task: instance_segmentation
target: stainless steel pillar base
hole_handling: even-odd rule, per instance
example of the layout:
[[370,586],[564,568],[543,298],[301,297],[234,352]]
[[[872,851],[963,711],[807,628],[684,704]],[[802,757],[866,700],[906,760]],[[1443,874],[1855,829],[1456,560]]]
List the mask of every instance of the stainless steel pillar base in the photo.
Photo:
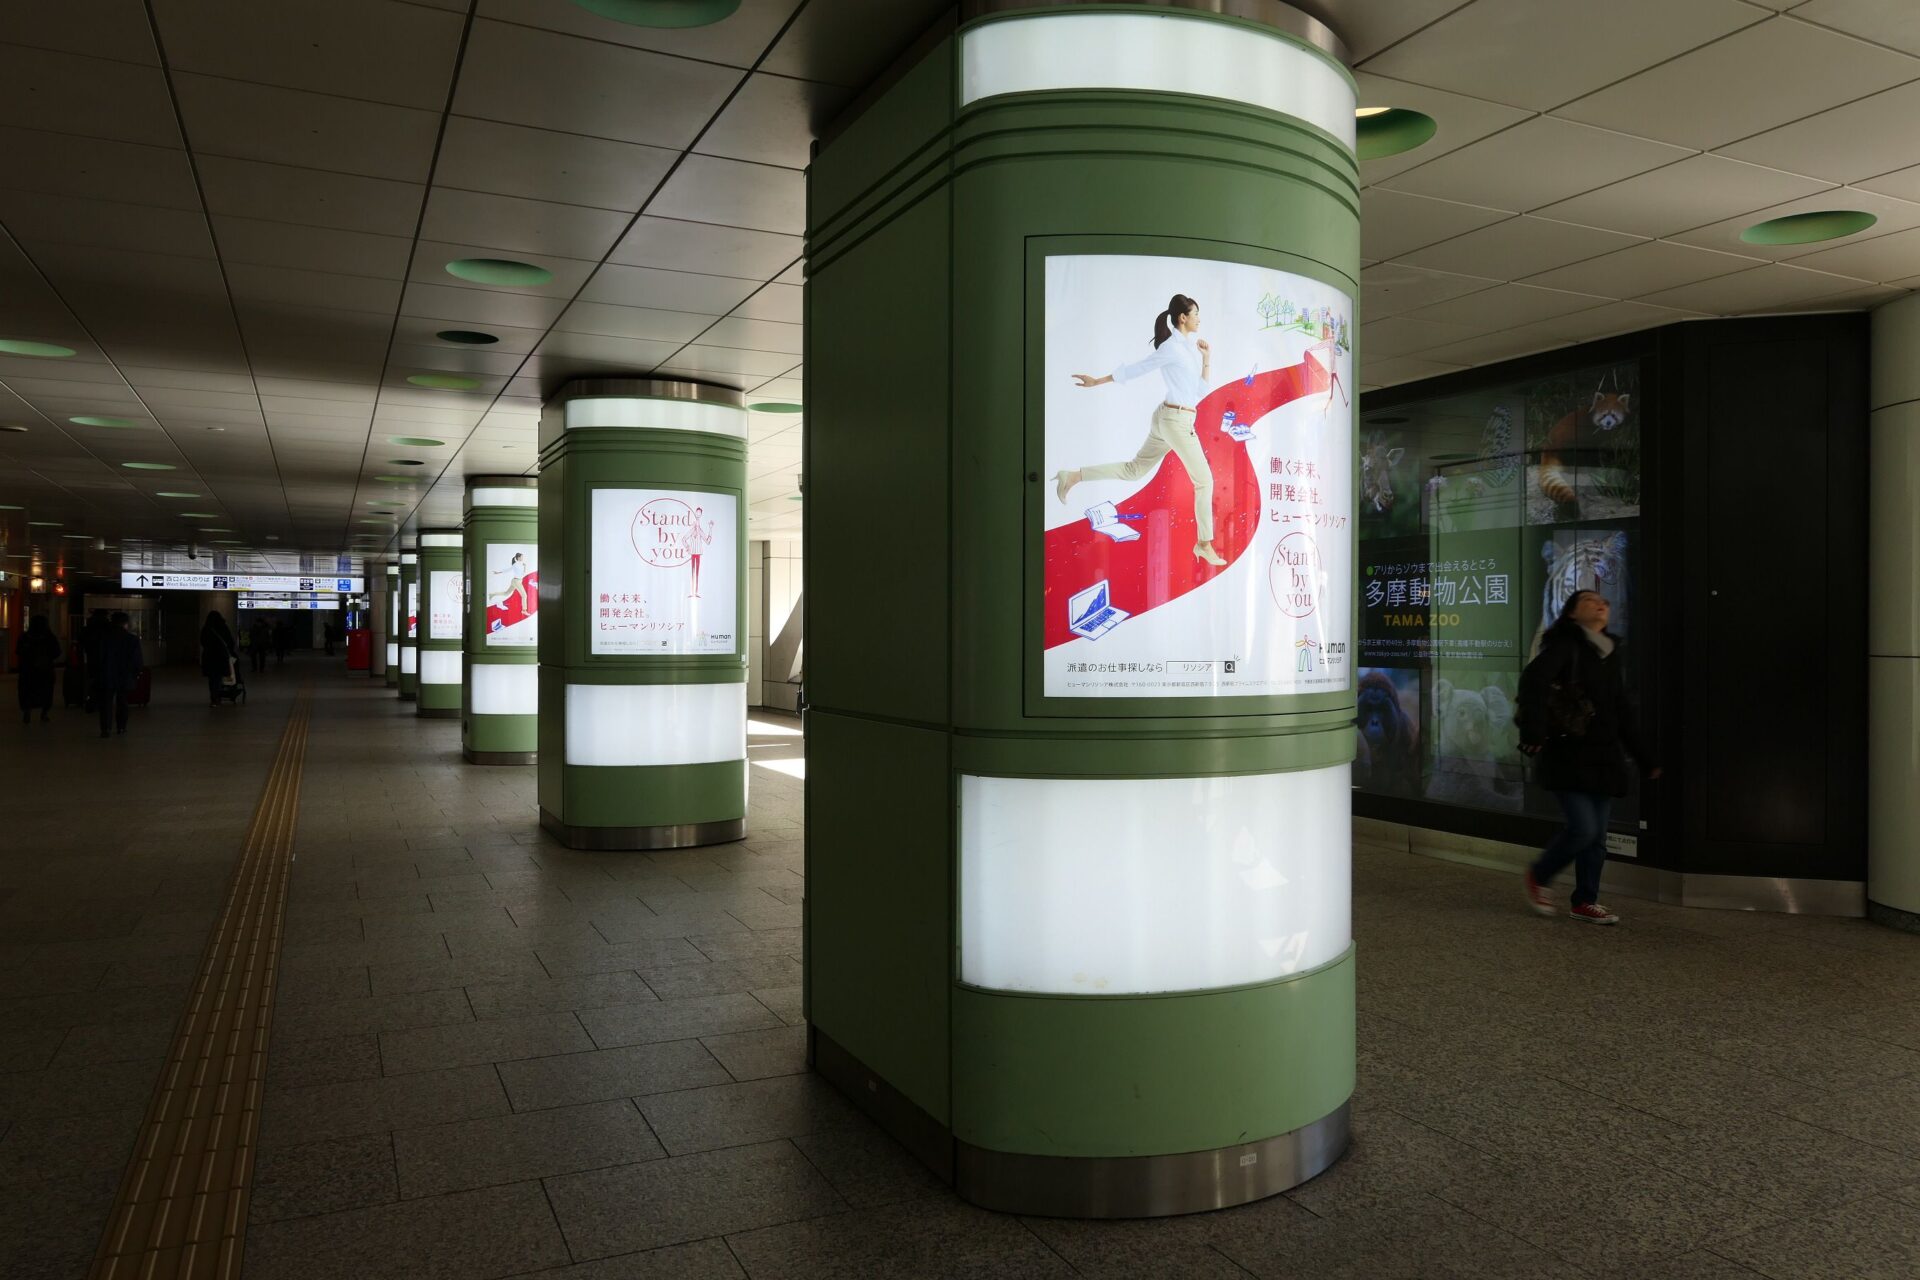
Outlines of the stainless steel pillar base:
[[477,751],[468,749],[463,752],[466,762],[479,765],[531,765],[537,763],[537,751],[517,752]]
[[543,808],[540,815],[541,826],[570,848],[599,851],[631,850],[644,851],[682,848],[734,842],[746,838],[745,818],[704,823],[643,827],[587,827],[571,826]]
[[1141,1218],[1200,1212],[1248,1203],[1284,1192],[1327,1170],[1345,1151],[1349,1141],[1350,1103],[1343,1103],[1336,1111],[1301,1128],[1263,1140],[1207,1151],[1131,1157],[1052,1157],[989,1151],[955,1140],[955,1190],[966,1200],[992,1210],[1064,1218]]
[[423,718],[453,719],[458,718],[462,715],[462,709],[457,707],[439,708],[431,708],[421,707],[416,710],[418,715]]

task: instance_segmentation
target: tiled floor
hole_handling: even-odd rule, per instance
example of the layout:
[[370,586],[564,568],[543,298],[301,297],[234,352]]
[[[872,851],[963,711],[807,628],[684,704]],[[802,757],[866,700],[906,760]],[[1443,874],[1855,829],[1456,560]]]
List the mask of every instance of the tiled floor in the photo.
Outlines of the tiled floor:
[[1901,1277],[1920,1275],[1920,939],[1853,922],[1706,913],[1621,901],[1628,924],[1610,932],[1527,916],[1506,876],[1363,850],[1356,863],[1361,1063],[1354,1150],[1332,1171],[1288,1196],[1225,1213],[1169,1221],[1097,1224],[1006,1218],[962,1205],[803,1068],[799,1002],[800,748],[792,732],[754,733],[753,832],[743,845],[655,856],[571,853],[544,840],[531,818],[533,770],[464,766],[453,722],[420,720],[384,691],[316,660],[256,678],[252,706],[208,711],[186,680],[166,680],[127,738],[101,742],[77,712],[0,733],[0,1276],[83,1276],[300,674],[318,684],[246,1267],[252,1279],[916,1276],[1439,1277]]

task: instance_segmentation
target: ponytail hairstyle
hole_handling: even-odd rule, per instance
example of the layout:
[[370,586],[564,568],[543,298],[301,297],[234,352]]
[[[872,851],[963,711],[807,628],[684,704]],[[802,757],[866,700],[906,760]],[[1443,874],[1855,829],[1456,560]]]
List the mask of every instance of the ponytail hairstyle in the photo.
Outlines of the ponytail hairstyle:
[[1171,298],[1167,309],[1156,317],[1153,344],[1156,349],[1163,345],[1173,333],[1175,322],[1181,317],[1193,311],[1198,305],[1194,299],[1182,294],[1175,294]]

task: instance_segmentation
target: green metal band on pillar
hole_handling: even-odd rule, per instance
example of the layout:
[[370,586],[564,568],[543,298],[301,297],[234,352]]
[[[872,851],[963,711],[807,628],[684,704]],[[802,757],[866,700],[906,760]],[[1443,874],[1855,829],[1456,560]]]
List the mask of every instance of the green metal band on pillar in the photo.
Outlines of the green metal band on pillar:
[[419,581],[417,548],[403,553],[399,577],[398,625],[396,629],[399,638],[401,662],[397,688],[400,698],[407,701],[416,701],[418,690],[418,635],[421,620],[417,615]]
[[[521,647],[491,643],[490,612],[496,587],[490,550],[505,543],[533,549],[535,568],[530,592],[523,581],[522,590],[537,602],[539,595],[537,560],[538,526],[536,476],[470,476],[467,480],[464,524],[466,580],[469,585],[464,645],[463,751],[468,762],[488,764],[533,763],[538,743],[538,715],[532,708],[518,713],[489,708],[518,705],[513,699],[530,690],[537,704],[538,644]],[[475,681],[485,682],[485,689],[476,700]],[[504,610],[510,601],[504,596],[500,602]],[[532,625],[538,626],[537,608]]]
[[[464,678],[462,655],[465,615],[463,531],[451,528],[425,528],[418,534],[419,548],[420,613],[417,642],[419,664],[417,698],[417,714],[431,718],[455,718],[461,715]],[[452,620],[461,633],[453,636],[435,635],[435,615]],[[461,675],[451,680],[433,678],[449,674],[448,663],[461,667]]]
[[[539,611],[538,791],[543,825],[570,844],[590,848],[660,848],[738,838],[745,833],[746,428],[742,394],[697,384],[640,380],[583,380],[568,384],[542,412],[538,521],[542,605]],[[710,585],[714,552],[732,544],[732,622],[726,652],[641,652],[641,625],[664,627],[670,644],[698,649],[664,617],[683,602],[635,599],[617,583],[594,583],[594,495],[605,490],[608,502],[627,502],[626,490],[657,490],[676,511],[701,502],[701,494],[731,498],[735,513],[728,534],[705,551]],[[588,707],[617,707],[634,722],[611,733],[605,710],[586,712]],[[602,548],[611,563],[630,564],[637,545]],[[700,723],[674,722],[685,706],[705,707]],[[591,724],[569,725],[575,699]],[[596,635],[602,636],[609,651],[594,653]],[[609,617],[633,620],[624,632]],[[622,540],[640,536],[622,527]]]

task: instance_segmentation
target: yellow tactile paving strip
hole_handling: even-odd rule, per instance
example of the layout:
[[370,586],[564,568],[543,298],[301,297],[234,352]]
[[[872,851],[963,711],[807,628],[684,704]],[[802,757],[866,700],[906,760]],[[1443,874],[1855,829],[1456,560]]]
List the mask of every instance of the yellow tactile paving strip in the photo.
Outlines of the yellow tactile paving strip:
[[240,1272],[286,897],[312,700],[310,683],[295,700],[220,919],[215,927],[90,1274],[99,1280],[159,1280],[164,1277],[237,1277]]

